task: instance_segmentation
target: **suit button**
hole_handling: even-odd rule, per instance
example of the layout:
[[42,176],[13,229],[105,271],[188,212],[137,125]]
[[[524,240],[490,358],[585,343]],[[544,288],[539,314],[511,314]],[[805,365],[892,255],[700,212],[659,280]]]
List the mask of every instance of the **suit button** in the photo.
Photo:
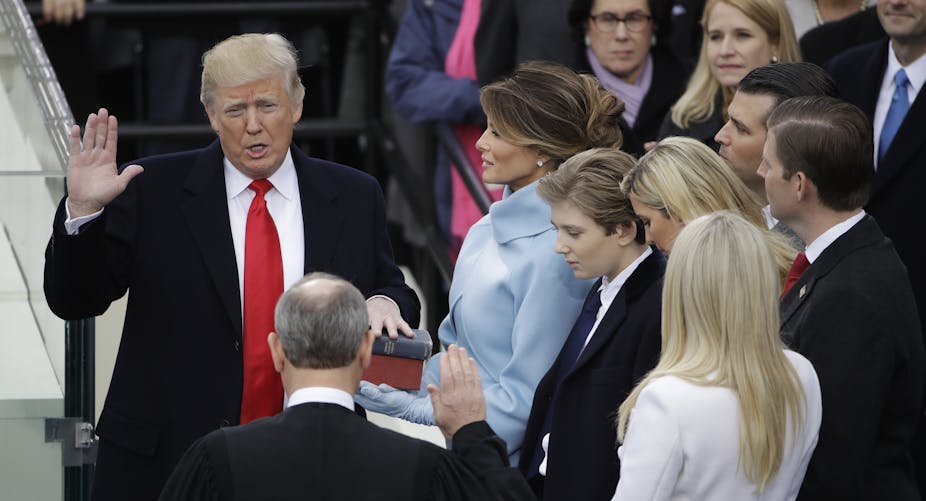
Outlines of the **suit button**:
[[231,424],[229,420],[225,419],[223,419],[220,424],[219,427],[222,428],[226,427],[231,426]]

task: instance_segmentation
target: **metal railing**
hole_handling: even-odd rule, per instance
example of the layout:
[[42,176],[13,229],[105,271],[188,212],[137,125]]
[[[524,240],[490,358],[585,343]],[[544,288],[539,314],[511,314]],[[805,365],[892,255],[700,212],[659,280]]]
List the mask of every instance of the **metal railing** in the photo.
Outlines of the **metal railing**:
[[[30,16],[32,9],[27,10],[21,2],[4,0],[0,4],[0,17],[8,33],[15,51],[22,64],[23,69],[32,86],[43,114],[44,121],[52,130],[65,131],[75,121],[47,56],[44,51]],[[59,135],[52,134],[52,140],[56,155],[63,167],[67,164],[68,152],[68,136],[63,134]]]
[[[128,18],[132,19],[173,18],[188,16],[230,17],[239,16],[252,16],[258,13],[263,16],[315,14],[332,15],[362,13],[371,6],[371,0],[333,0],[331,1],[294,2],[185,2],[181,3],[167,2],[129,3],[88,2],[86,6],[86,16],[91,17]],[[29,14],[33,16],[40,16],[42,11],[41,2],[28,2],[26,6]]]
[[[68,157],[69,141],[67,132],[74,119],[51,65],[39,39],[29,11],[20,1],[2,0],[0,4],[0,17],[41,111],[44,124],[51,132],[49,138],[63,176]],[[93,319],[66,322],[65,333],[64,415],[82,421],[92,422],[94,418],[94,323]],[[88,499],[93,475],[93,465],[63,467],[65,500],[77,500]]]

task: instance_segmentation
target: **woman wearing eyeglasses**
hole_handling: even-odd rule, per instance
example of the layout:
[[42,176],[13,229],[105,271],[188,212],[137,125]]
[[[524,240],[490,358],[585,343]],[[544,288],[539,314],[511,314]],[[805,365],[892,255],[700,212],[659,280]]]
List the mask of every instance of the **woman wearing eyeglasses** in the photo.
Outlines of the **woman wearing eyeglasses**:
[[643,142],[655,140],[662,122],[670,107],[682,93],[689,74],[688,70],[667,47],[672,4],[671,0],[574,0],[570,6],[569,21],[577,40],[582,41],[579,63],[582,68],[595,74],[603,86],[625,103],[624,119],[632,128],[638,139]]

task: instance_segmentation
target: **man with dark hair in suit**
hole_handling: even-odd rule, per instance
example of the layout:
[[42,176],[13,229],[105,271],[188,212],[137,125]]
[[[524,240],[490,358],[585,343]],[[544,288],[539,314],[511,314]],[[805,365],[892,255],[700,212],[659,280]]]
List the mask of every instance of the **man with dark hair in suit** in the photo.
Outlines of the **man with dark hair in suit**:
[[795,260],[784,289],[781,306],[781,332],[784,342],[812,362],[818,373],[825,411],[817,444],[798,496],[803,499],[920,500],[909,450],[920,414],[926,363],[915,302],[905,268],[873,217],[862,209],[868,199],[872,170],[871,126],[862,112],[853,105],[828,97],[799,97],[784,101],[771,113],[761,167],[772,215],[794,230],[808,246]]
[[[756,195],[761,202],[767,201],[763,178],[757,172],[762,159],[762,152],[767,135],[766,121],[771,112],[785,99],[802,96],[822,96],[839,97],[835,83],[823,69],[813,64],[800,62],[787,62],[763,66],[750,71],[741,81],[728,108],[728,120],[714,138],[720,145],[719,154],[734,172]],[[777,228],[790,236],[792,232],[772,218],[767,205],[762,211],[769,228]]]
[[379,428],[353,413],[353,396],[371,359],[374,335],[370,328],[362,294],[348,282],[330,274],[312,273],[282,295],[275,311],[276,329],[267,338],[275,368],[281,375],[288,398],[287,409],[280,414],[237,427],[218,429],[193,444],[181,460],[162,492],[162,500],[305,499],[383,500],[470,499],[531,499],[530,490],[518,471],[508,466],[506,445],[485,423],[485,401],[474,360],[467,357],[465,351],[452,345],[441,362],[441,389],[429,385],[438,425],[453,442],[453,454],[434,445]]
[[215,429],[280,412],[285,397],[265,340],[273,325],[273,306],[285,287],[312,270],[328,271],[345,277],[366,294],[372,330],[411,333],[408,324],[418,325],[420,304],[394,263],[386,229],[382,193],[375,179],[354,169],[308,157],[292,144],[293,126],[301,117],[304,88],[299,79],[294,46],[279,35],[251,34],[232,37],[211,48],[203,57],[201,100],[218,139],[204,149],[141,159],[119,171],[116,165],[117,122],[105,109],[89,116],[82,141],[79,126],[72,127],[67,180],[70,194],[59,205],[46,255],[45,292],[50,309],[66,320],[102,314],[112,301],[130,291],[124,327],[111,383],[97,428],[100,442],[92,497],[96,500],[154,500],[181,454],[194,440]]
[[[926,212],[926,94],[922,90],[926,81],[926,0],[878,0],[877,16],[887,36],[878,41],[855,47],[833,58],[827,66],[845,100],[859,107],[873,124],[874,170],[870,198],[865,209],[878,221],[887,237],[891,239],[908,272],[918,308],[921,328],[926,335],[926,241],[915,216]],[[920,489],[926,497],[926,417],[921,413],[918,433],[914,439],[913,456]]]

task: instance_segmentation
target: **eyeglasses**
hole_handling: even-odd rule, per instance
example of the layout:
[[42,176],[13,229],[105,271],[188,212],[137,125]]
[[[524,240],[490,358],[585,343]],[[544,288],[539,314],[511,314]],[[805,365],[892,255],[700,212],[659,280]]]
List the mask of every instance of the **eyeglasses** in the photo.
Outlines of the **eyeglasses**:
[[633,32],[638,32],[643,30],[652,18],[650,15],[639,12],[633,12],[622,18],[610,12],[603,13],[589,16],[598,30],[604,33],[612,33],[616,31],[619,23],[623,22],[627,30]]

